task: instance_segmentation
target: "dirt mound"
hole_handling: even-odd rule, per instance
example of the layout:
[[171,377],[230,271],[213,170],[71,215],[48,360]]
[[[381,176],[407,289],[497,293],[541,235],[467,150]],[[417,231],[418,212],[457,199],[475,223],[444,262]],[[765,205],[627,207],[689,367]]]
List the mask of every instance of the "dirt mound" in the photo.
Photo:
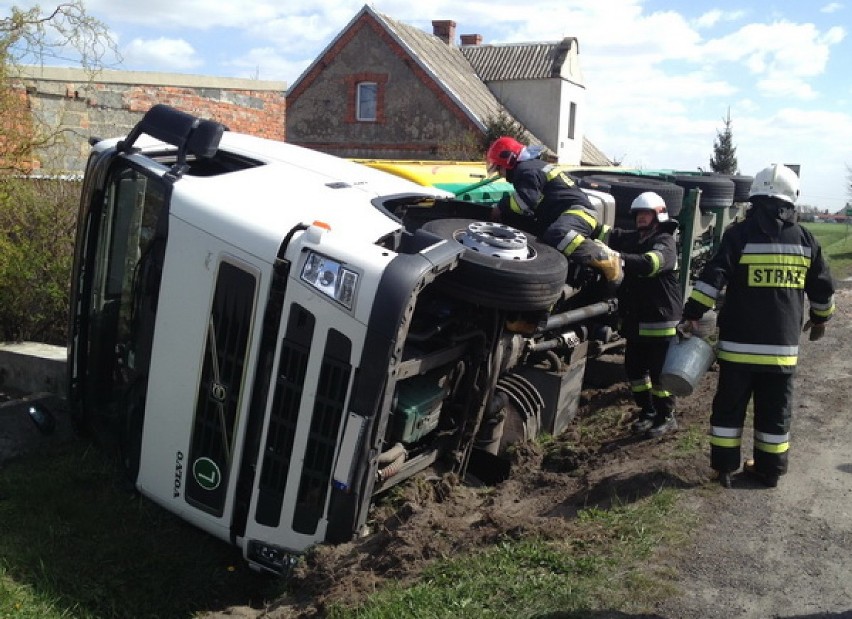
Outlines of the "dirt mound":
[[[362,538],[347,544],[317,547],[292,573],[297,599],[284,600],[263,616],[273,618],[321,616],[330,603],[357,605],[388,580],[403,585],[415,581],[426,567],[435,560],[490,547],[502,540],[534,536],[547,539],[566,539],[575,533],[577,513],[582,509],[635,501],[659,491],[662,487],[691,487],[705,482],[709,471],[704,455],[683,457],[678,454],[678,433],[651,440],[634,436],[630,430],[634,409],[625,383],[620,379],[621,357],[616,354],[589,371],[590,381],[570,431],[546,445],[526,444],[515,449],[510,478],[494,487],[485,487],[475,479],[460,480],[452,475],[431,478],[421,477],[399,487],[376,506],[369,525],[370,531]],[[710,374],[694,395],[681,401],[678,415],[684,427],[706,422],[708,397],[715,383]],[[613,374],[601,387],[593,386],[595,377],[600,379],[607,371]]]

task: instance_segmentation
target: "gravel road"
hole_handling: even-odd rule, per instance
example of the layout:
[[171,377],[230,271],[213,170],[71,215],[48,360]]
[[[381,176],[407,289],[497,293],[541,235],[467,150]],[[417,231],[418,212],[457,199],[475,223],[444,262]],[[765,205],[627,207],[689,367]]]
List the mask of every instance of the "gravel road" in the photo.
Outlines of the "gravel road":
[[837,294],[838,311],[821,342],[810,342],[804,337],[796,381],[797,399],[791,435],[790,470],[776,489],[766,489],[739,478],[730,491],[714,486],[705,492],[689,493],[701,520],[693,542],[676,560],[682,594],[657,608],[658,614],[668,619],[717,618],[761,619],[774,618],[852,618],[852,288],[844,287]]

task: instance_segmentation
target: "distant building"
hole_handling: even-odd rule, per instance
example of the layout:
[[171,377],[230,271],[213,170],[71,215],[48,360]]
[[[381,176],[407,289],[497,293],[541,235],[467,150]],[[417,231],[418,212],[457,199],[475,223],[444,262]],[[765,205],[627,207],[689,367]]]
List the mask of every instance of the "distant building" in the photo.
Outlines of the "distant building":
[[150,107],[158,103],[168,104],[190,113],[222,122],[233,130],[280,140],[285,139],[285,82],[178,74],[104,70],[92,74],[79,68],[34,67],[26,67],[13,85],[25,92],[29,108],[50,127],[63,128],[63,138],[58,144],[38,153],[34,166],[56,173],[77,173],[83,171],[89,150],[88,139],[93,136],[104,138],[125,135]]
[[543,145],[554,159],[566,164],[612,165],[609,159],[584,137],[585,87],[580,69],[578,40],[571,37],[555,42],[502,45],[483,44],[481,34],[461,34],[461,46],[456,43],[456,21],[434,20],[432,34],[395,20],[365,5],[291,86],[287,94],[287,137],[290,142],[346,157],[393,159],[439,159],[449,144],[472,140],[480,143],[490,120],[504,115],[521,123],[528,130],[527,142]]

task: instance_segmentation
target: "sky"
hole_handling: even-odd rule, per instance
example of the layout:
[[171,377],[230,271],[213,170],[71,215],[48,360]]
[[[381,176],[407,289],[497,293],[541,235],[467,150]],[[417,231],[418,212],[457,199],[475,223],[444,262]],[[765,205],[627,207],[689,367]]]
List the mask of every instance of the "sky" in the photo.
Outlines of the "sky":
[[[412,2],[408,0],[381,0],[370,4],[375,10],[431,33],[433,19],[456,21],[458,34],[482,34],[484,43],[557,41],[566,36],[577,37],[586,90],[585,135],[608,156],[631,168],[708,169],[714,143],[729,113],[740,174],[752,176],[772,162],[801,165],[801,204],[835,212],[852,200],[852,0],[803,2],[796,0],[691,0],[533,0],[521,6],[514,0]],[[83,0],[89,14],[106,24],[117,44],[122,60],[107,59],[109,68],[281,80],[290,86],[364,5],[363,0]],[[24,8],[37,2],[0,0],[4,16],[12,4]],[[40,0],[43,8],[54,4]]]

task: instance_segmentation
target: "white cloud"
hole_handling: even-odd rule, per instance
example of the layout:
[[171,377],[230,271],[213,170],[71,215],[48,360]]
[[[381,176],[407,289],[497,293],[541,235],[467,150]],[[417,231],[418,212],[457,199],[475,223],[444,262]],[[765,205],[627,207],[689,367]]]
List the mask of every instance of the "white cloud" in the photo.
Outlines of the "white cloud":
[[161,37],[157,39],[145,39],[137,38],[131,41],[122,51],[126,65],[130,67],[144,67],[148,70],[173,71],[178,71],[198,68],[204,64],[203,60],[198,57],[192,45],[182,39],[170,39]]
[[727,22],[736,21],[743,18],[747,13],[742,10],[724,12],[718,9],[714,9],[703,14],[693,21],[693,25],[698,29],[707,29],[712,27],[721,22]]
[[272,47],[253,48],[246,54],[226,60],[225,66],[233,67],[237,70],[234,76],[264,80],[281,80],[288,81],[287,76],[297,74],[313,59],[295,60],[282,55]]
[[782,97],[793,98],[801,100],[812,100],[817,98],[817,94],[809,84],[803,80],[787,75],[774,73],[769,78],[757,80],[756,85],[759,92],[765,96],[772,97]]
[[117,26],[121,23],[155,27],[161,30],[177,30],[183,28],[202,30],[219,27],[243,28],[255,23],[263,23],[281,14],[284,10],[278,7],[278,3],[267,0],[253,0],[249,2],[232,2],[228,0],[146,0],[142,11],[138,3],[125,0],[86,0],[87,10],[109,24]]
[[829,14],[834,13],[844,8],[844,5],[838,2],[832,2],[820,8],[820,12]]
[[295,15],[277,18],[266,22],[253,25],[251,30],[252,36],[264,41],[268,41],[283,52],[290,54],[296,53],[302,56],[311,52],[318,54],[341,30],[350,19],[354,16],[355,12],[347,13],[346,18],[331,19],[327,16],[317,14],[313,15]]
[[836,209],[847,200],[846,174],[844,163],[850,163],[847,145],[852,141],[852,116],[844,113],[810,109],[801,107],[785,107],[772,114],[748,114],[734,120],[733,135],[741,168],[751,174],[771,162],[802,163],[802,203]]
[[843,28],[835,27],[823,33],[818,30],[814,24],[798,24],[782,21],[769,24],[749,24],[728,35],[708,41],[703,47],[704,54],[716,62],[740,64],[753,76],[757,88],[763,95],[792,97],[803,100],[812,100],[818,96],[808,80],[824,73],[830,56],[831,47],[840,43],[846,37]]
[[829,29],[824,36],[820,37],[821,42],[827,45],[835,45],[841,43],[845,39],[846,31],[843,27],[836,26]]

